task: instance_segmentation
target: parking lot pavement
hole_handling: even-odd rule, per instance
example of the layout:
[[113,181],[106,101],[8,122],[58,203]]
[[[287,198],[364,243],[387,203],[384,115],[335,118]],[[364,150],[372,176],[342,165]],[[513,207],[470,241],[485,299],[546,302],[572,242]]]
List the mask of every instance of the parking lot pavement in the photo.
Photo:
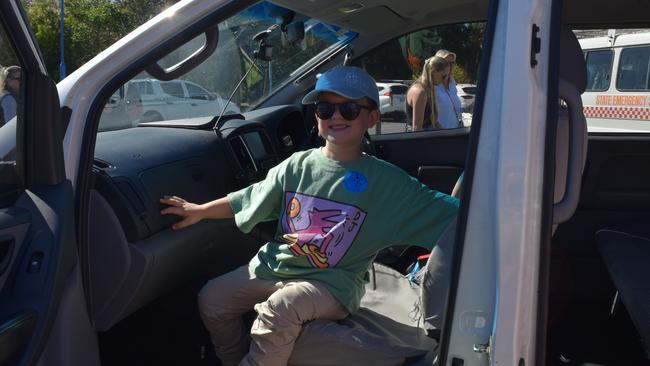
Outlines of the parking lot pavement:
[[[401,121],[400,122],[390,121],[385,121],[381,120],[374,128],[367,130],[371,135],[380,134],[401,133],[406,132],[406,127],[405,122]],[[465,127],[470,127],[472,120],[472,113],[462,113],[463,123]]]
[[375,127],[368,130],[371,135],[378,134],[401,133],[406,131],[404,122],[394,122],[380,121]]

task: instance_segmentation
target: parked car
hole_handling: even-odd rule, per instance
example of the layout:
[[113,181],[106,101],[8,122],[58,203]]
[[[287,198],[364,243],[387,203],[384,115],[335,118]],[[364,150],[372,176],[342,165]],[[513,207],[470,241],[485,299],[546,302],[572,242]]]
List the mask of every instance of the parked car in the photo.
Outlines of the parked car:
[[474,105],[476,95],[478,90],[476,85],[472,84],[457,84],[457,93],[459,97],[461,102],[461,106],[463,113],[472,113]]
[[380,100],[380,112],[383,119],[395,121],[401,121],[405,120],[405,99],[409,86],[402,83],[390,82],[378,82],[377,84]]
[[[100,121],[99,130],[104,131],[133,127],[142,122],[162,121],[211,116],[215,117],[220,115],[227,100],[196,83],[186,80],[180,80],[162,81],[154,79],[132,79],[113,94],[106,105]],[[225,114],[235,114],[242,113],[240,109],[232,100],[226,109]]]
[[[23,0],[0,0],[0,65],[20,65],[23,71],[17,117],[0,127],[0,365],[202,365],[218,363],[197,311],[197,292],[207,279],[245,265],[279,226],[271,221],[243,234],[232,220],[206,220],[182,230],[170,230],[176,218],[160,215],[159,197],[174,194],[201,203],[262,180],[268,171],[293,153],[321,146],[311,107],[300,105],[301,98],[314,88],[317,74],[346,63],[366,68],[375,77],[394,71],[410,77],[442,44],[460,47],[459,36],[479,33],[473,41],[481,72],[472,127],[386,134],[365,138],[365,151],[399,167],[430,188],[447,193],[460,186],[461,203],[457,221],[429,254],[433,264],[443,255],[444,271],[422,278],[423,288],[406,279],[403,270],[420,257],[422,250],[401,241],[400,228],[389,222],[376,223],[394,230],[396,250],[387,250],[358,282],[367,282],[367,292],[387,290],[376,302],[387,312],[364,310],[338,322],[322,320],[304,323],[319,335],[305,345],[302,331],[292,355],[301,355],[300,365],[587,365],[649,365],[650,335],[648,316],[648,244],[650,137],[646,133],[586,135],[580,97],[587,79],[583,55],[571,27],[649,26],[650,2],[634,0],[604,1],[505,0],[427,1],[381,0],[348,3],[332,0],[304,1],[184,0],[169,7],[56,84],[52,80],[22,7]],[[190,98],[185,79],[201,80],[237,96],[242,115],[215,120],[220,111],[209,108],[206,116],[135,124],[144,114],[144,101],[127,91],[145,70],[159,82],[179,81],[170,101],[182,116],[189,103],[215,101]],[[98,133],[105,113],[123,113],[130,127]],[[379,206],[383,195],[372,179],[363,193]],[[441,311],[427,319],[439,323],[424,330],[420,316],[432,307]],[[387,271],[400,286],[387,287],[374,280]],[[388,335],[389,327],[402,325],[409,331]],[[408,211],[411,202],[396,199],[401,210]],[[368,353],[382,362],[363,362]],[[636,222],[636,232],[619,227]],[[175,53],[185,45],[192,49],[182,55]],[[424,340],[428,347],[412,348]]]

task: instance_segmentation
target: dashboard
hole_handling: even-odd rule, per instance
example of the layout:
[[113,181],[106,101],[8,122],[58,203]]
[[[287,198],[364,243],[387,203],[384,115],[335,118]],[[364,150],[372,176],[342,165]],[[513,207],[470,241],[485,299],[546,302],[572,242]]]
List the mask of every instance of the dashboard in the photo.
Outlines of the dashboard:
[[144,123],[135,128],[102,132],[97,135],[92,173],[93,182],[90,194],[88,228],[88,260],[93,275],[88,280],[92,297],[91,305],[97,330],[106,330],[174,286],[199,276],[212,276],[247,262],[263,242],[264,235],[274,231],[275,226],[256,228],[259,234],[245,235],[239,231],[232,220],[206,220],[181,230],[170,230],[170,226],[180,219],[173,215],[161,215],[159,199],[166,195],[180,196],[191,202],[201,203],[216,199],[263,179],[271,168],[296,151],[308,148],[310,143],[301,108],[290,105],[262,109],[229,118],[218,130],[213,130],[214,118],[199,118],[184,120]]
[[111,205],[116,212],[129,242],[143,239],[170,226],[174,218],[160,215],[158,199],[165,195],[175,195],[183,197],[189,201],[201,203],[221,197],[228,193],[263,179],[271,168],[294,152],[308,147],[308,134],[299,108],[290,105],[262,109],[227,120],[218,131],[214,131],[212,119],[196,119],[184,121],[170,121],[147,123],[135,128],[99,133],[96,141],[94,166],[95,188]]

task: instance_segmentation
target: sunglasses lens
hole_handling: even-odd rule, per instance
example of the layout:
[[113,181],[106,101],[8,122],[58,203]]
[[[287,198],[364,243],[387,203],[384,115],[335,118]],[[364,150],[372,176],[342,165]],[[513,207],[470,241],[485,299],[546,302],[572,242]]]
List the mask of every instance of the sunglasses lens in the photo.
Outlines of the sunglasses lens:
[[320,119],[328,119],[332,117],[334,113],[335,109],[335,105],[331,103],[325,102],[320,102],[316,104],[316,113]]
[[342,117],[347,120],[353,120],[357,118],[360,113],[361,107],[356,104],[351,102],[340,104],[339,109]]

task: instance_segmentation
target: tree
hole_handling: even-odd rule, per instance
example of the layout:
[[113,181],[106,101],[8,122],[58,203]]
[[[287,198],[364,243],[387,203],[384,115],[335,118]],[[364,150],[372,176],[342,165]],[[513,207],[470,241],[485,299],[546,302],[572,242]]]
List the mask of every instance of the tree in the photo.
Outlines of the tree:
[[[72,72],[141,24],[157,14],[174,1],[168,0],[65,0],[65,34],[64,51],[68,73]],[[59,0],[23,0],[24,7],[44,57],[48,71],[54,79],[59,79],[60,49]]]

